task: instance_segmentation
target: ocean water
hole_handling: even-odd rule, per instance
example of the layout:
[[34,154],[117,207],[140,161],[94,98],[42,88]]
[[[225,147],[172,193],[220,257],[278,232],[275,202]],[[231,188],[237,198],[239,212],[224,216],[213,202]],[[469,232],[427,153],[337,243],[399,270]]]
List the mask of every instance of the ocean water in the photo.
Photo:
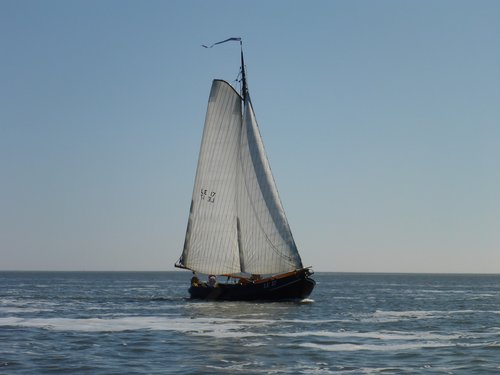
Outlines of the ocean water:
[[316,273],[317,286],[308,300],[297,302],[254,303],[250,302],[206,302],[189,300],[187,290],[191,275],[187,272],[127,273],[0,272],[0,374],[7,374],[339,374],[500,374],[500,276],[482,275],[433,275]]

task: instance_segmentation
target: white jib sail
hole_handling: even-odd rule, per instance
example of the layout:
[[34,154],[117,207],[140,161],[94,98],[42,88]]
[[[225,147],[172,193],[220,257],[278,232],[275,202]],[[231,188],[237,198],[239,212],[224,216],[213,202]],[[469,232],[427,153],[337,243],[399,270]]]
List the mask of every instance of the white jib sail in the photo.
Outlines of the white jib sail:
[[278,274],[303,267],[285,215],[265,152],[253,110],[249,99],[245,99],[245,112],[242,117],[241,96],[225,81],[214,80],[211,90],[194,187],[184,249],[179,263],[184,267],[207,274],[223,274],[244,272],[255,274]]
[[245,110],[241,137],[240,152],[241,171],[238,198],[238,213],[241,230],[241,262],[243,271],[254,274],[273,274],[286,272],[296,269],[302,268],[302,263],[281,203],[266,154],[253,109],[248,97],[245,102]]

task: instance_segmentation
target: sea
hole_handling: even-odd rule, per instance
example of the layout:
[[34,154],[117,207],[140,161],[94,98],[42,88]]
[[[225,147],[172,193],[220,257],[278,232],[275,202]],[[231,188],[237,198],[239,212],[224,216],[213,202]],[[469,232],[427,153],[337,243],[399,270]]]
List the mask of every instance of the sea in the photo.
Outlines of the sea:
[[292,302],[212,302],[189,300],[187,291],[191,274],[187,272],[0,272],[0,374],[500,374],[500,275],[380,274],[344,273],[318,273],[314,275],[317,285],[308,299]]

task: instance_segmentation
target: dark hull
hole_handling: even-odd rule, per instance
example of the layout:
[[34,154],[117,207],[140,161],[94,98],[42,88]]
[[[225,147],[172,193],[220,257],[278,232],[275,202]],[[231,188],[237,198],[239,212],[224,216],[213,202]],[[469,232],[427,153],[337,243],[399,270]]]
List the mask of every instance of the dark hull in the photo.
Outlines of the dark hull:
[[307,269],[304,269],[285,276],[279,276],[255,282],[240,283],[236,284],[226,283],[220,283],[213,287],[208,286],[204,284],[189,287],[189,292],[192,299],[245,301],[258,300],[272,301],[302,299],[307,298],[312,291],[315,285],[315,281],[309,277],[310,273]]

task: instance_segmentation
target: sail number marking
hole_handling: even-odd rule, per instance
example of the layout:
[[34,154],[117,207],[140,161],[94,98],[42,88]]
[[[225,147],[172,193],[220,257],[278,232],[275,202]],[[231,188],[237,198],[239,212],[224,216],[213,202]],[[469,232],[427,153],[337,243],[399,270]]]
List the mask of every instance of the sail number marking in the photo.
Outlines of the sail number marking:
[[209,194],[207,189],[203,189],[202,187],[201,192],[201,200],[205,200],[209,203],[215,203],[215,200],[216,192],[212,191]]

